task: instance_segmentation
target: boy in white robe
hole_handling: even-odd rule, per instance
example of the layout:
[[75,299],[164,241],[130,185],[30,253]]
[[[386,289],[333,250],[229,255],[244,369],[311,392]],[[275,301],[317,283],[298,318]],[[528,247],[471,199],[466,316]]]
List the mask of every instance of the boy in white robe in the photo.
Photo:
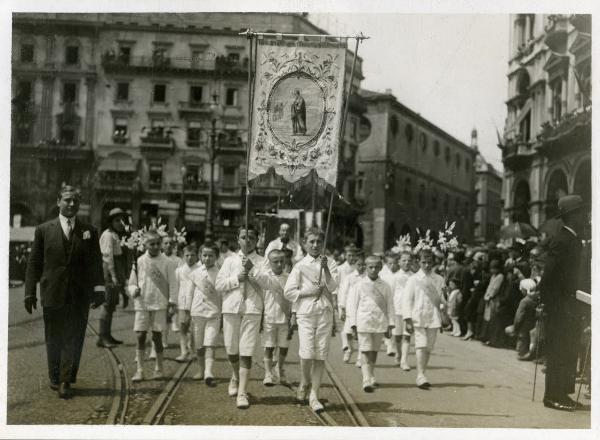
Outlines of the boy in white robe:
[[[343,359],[345,363],[350,363],[351,358],[353,351],[353,333],[347,316],[348,294],[352,286],[362,278],[365,274],[366,265],[365,264],[365,257],[363,253],[359,252],[356,257],[355,268],[353,272],[343,277],[341,277],[340,286],[338,290],[338,304],[340,319],[343,323],[343,327],[341,332],[344,337],[342,339],[342,348],[344,352]],[[360,367],[360,354],[357,358],[356,366]]]
[[189,292],[192,285],[190,277],[191,273],[199,267],[197,249],[195,245],[187,245],[184,249],[184,260],[185,264],[177,268],[175,272],[178,284],[178,299],[177,303],[180,346],[180,355],[174,359],[178,362],[186,362],[190,356],[193,356],[191,339],[192,341],[193,337],[190,333],[191,321],[190,308],[191,308]]

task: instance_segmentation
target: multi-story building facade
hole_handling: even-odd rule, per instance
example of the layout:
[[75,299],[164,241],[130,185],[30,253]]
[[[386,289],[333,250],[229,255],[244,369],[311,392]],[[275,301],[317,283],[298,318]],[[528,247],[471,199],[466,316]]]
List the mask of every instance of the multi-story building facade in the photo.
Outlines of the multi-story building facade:
[[396,100],[391,91],[380,93],[363,90],[362,94],[368,105],[367,117],[371,124],[370,135],[360,145],[357,168],[358,172],[357,194],[365,207],[360,223],[363,229],[365,247],[380,252],[393,246],[400,235],[410,234],[415,239],[417,227],[424,236],[425,230],[438,231],[443,229],[445,222],[457,222],[455,233],[462,242],[469,242],[472,238],[474,203],[473,193],[475,181],[474,165],[475,161],[475,151]]
[[[13,171],[11,177],[11,210],[22,214],[26,224],[34,224],[54,214],[44,206],[63,181],[84,187],[85,209],[82,214],[100,227],[112,207],[119,206],[130,211],[135,224],[146,224],[158,216],[171,227],[184,225],[200,240],[206,227],[209,202],[215,231],[220,234],[230,233],[243,223],[248,125],[248,42],[239,33],[248,28],[258,31],[288,33],[325,34],[301,14],[222,13],[159,14],[15,14],[13,22],[13,96],[17,98],[13,107]],[[277,201],[286,194],[286,187],[280,179],[270,176],[251,185],[250,217],[277,206]],[[353,161],[341,162],[339,187],[344,189],[355,173]],[[353,121],[361,116],[360,97],[355,93],[346,139],[351,141]],[[48,177],[33,196],[30,190],[39,175],[32,166],[48,171]],[[362,61],[359,57],[352,90],[358,90],[362,78]],[[213,185],[212,198],[210,189],[211,173]],[[349,74],[352,57],[347,60]]]
[[570,193],[579,193],[587,202],[591,201],[591,15],[573,15],[518,14],[510,16],[510,50],[508,80],[507,118],[501,145],[504,167],[503,193],[504,207],[504,225],[517,220],[539,227],[556,214],[558,197]]
[[481,243],[494,242],[498,240],[498,236],[502,223],[502,175],[497,171],[493,165],[487,162],[479,150],[478,145],[476,129],[473,129],[471,136],[471,148],[476,151],[475,170],[475,201],[476,205],[475,209],[474,226],[474,241]]

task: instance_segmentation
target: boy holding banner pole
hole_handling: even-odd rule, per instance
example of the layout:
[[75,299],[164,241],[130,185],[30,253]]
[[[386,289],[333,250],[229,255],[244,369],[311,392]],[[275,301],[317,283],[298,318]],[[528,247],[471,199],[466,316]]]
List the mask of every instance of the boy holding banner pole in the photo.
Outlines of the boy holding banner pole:
[[[338,275],[337,266],[334,261],[328,260],[326,256],[321,255],[324,233],[317,228],[309,228],[304,236],[305,244],[308,254],[293,267],[285,286],[284,295],[286,299],[292,303],[295,310],[298,327],[301,377],[297,392],[297,399],[304,402],[307,398],[308,384],[311,384],[309,403],[312,410],[318,413],[325,408],[318,399],[318,395],[326,360],[329,350],[329,341],[333,325],[333,316],[335,308],[335,300],[333,294],[338,285]],[[323,282],[318,280],[322,277]]]

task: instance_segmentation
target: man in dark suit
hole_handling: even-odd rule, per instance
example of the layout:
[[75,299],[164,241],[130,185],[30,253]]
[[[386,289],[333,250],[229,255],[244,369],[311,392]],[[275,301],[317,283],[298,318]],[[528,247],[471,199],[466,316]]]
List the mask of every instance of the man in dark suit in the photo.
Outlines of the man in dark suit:
[[95,308],[102,304],[104,297],[104,283],[101,256],[97,231],[91,226],[80,221],[75,218],[80,206],[80,192],[72,186],[63,186],[58,195],[57,203],[59,210],[59,217],[36,227],[32,248],[27,267],[26,275],[24,304],[28,313],[37,308],[36,283],[40,282],[40,294],[43,313],[50,385],[52,389],[57,390],[60,398],[70,398],[72,394],[70,384],[75,383],[84,341],[90,305]]
[[545,318],[544,323],[546,331],[546,352],[547,358],[544,403],[546,407],[561,410],[572,411],[577,405],[568,395],[575,391],[575,381],[580,333],[580,322],[581,310],[576,299],[576,291],[580,286],[579,273],[582,244],[580,234],[583,228],[584,214],[582,198],[576,195],[567,195],[558,200],[558,209],[564,225],[556,235],[550,240],[542,278],[539,285]]

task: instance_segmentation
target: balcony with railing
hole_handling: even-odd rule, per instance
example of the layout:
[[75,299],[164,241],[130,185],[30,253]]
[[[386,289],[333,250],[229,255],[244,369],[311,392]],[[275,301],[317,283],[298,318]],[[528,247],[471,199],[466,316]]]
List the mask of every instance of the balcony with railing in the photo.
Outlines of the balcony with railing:
[[561,154],[581,150],[591,149],[591,123],[592,115],[591,104],[588,107],[565,114],[561,119],[553,123],[548,121],[542,124],[540,133],[537,138],[538,141],[537,150],[546,156],[551,158]]
[[533,146],[533,142],[526,140],[519,134],[506,139],[502,149],[502,159],[505,166],[510,169],[515,170],[519,170],[528,167],[531,163],[536,151]]
[[163,72],[166,73],[196,74],[204,72],[212,74],[216,73],[226,76],[241,76],[247,74],[248,62],[247,57],[240,61],[221,55],[207,59],[198,59],[191,56],[167,56],[159,54],[140,56],[131,56],[125,57],[117,55],[109,51],[104,53],[101,58],[102,66],[107,73],[138,73],[142,74]]

